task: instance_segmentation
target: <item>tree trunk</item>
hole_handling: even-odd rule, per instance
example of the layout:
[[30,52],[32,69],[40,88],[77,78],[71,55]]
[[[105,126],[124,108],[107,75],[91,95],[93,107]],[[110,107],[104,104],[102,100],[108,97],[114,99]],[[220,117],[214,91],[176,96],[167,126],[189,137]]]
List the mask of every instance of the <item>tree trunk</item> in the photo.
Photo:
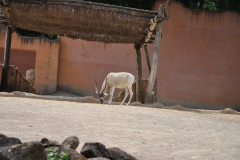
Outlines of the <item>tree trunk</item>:
[[148,67],[149,73],[150,74],[151,69],[149,57],[149,54],[147,45],[145,45],[144,48],[146,56],[147,63]]
[[146,104],[148,104],[152,103],[151,101],[153,94],[154,96],[153,89],[153,88],[156,76],[158,61],[159,54],[160,48],[160,44],[162,32],[162,27],[164,19],[164,14],[165,6],[161,5],[160,4],[159,13],[158,11],[158,16],[160,19],[160,20],[157,26],[155,40],[153,55],[152,62],[151,70],[150,75],[148,80],[148,84],[146,92],[145,103]]
[[136,100],[137,102],[141,102],[142,104],[142,68],[141,55],[140,46],[135,45],[136,55],[136,68],[137,76],[136,80],[137,78],[136,85]]

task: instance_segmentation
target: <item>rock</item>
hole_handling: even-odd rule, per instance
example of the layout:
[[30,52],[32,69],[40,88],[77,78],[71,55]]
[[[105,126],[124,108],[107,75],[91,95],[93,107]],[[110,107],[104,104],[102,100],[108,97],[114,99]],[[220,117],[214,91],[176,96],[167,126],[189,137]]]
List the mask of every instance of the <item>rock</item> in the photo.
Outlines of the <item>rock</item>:
[[17,138],[12,137],[8,137],[2,134],[0,136],[1,137],[0,140],[0,147],[4,147],[18,144],[22,144],[22,142]]
[[108,148],[107,150],[109,154],[110,159],[113,160],[136,160],[136,158],[129,154],[119,148],[115,147],[111,147],[113,148]]
[[76,136],[72,136],[68,138],[63,141],[61,145],[66,148],[70,148],[76,150],[77,146],[78,148],[79,142],[79,140]]
[[62,152],[71,154],[70,155],[70,160],[87,160],[87,158],[80,154],[75,150],[70,148],[65,148],[62,146],[56,146],[58,147],[53,147],[47,148],[45,149],[46,155],[52,150],[57,148],[57,152],[56,150],[57,155],[55,156],[59,156],[61,153]]
[[28,80],[32,86],[34,86],[35,78],[35,69],[28,69],[26,72],[26,80]]
[[220,111],[221,113],[230,114],[239,114],[237,111],[230,108],[225,108],[224,110]]
[[48,148],[54,146],[60,146],[60,143],[56,141],[50,140],[46,138],[42,138],[40,142],[41,142],[41,144],[45,147],[43,148]]
[[1,154],[0,152],[0,160],[11,160],[7,158],[2,155]]
[[81,154],[87,158],[93,158],[98,157],[109,158],[109,156],[108,152],[106,148],[103,144],[96,142],[94,143],[85,143],[80,152]]
[[3,134],[0,133],[0,140],[2,138],[6,138],[7,136]]
[[46,157],[46,153],[45,155],[44,149],[40,142],[30,142],[26,143],[18,144],[14,145],[0,148],[0,157],[4,157],[3,160],[39,160],[47,160]]
[[100,157],[96,157],[98,158],[91,158],[86,160],[109,160],[111,159]]

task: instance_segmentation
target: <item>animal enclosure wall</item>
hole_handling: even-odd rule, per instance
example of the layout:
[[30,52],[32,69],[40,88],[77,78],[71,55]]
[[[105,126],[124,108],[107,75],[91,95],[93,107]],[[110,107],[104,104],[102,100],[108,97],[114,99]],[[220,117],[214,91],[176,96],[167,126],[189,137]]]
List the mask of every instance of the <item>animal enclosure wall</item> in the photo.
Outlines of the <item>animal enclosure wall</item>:
[[[32,38],[19,36],[15,33],[13,33],[12,36],[11,48],[11,52],[10,55],[13,54],[10,58],[10,64],[16,65],[16,66],[20,68],[22,72],[25,72],[25,69],[24,69],[26,65],[24,61],[27,59],[32,60],[30,66],[34,66],[36,74],[34,87],[35,87],[40,94],[47,94],[56,91],[57,83],[58,62],[59,48],[59,40],[52,41],[43,39],[44,38]],[[0,36],[0,47],[4,49],[5,39],[5,32],[6,31],[2,30]],[[27,73],[23,73],[24,76]],[[32,58],[28,59],[30,58],[28,57],[34,57]]]
[[[240,82],[240,44],[240,18],[239,14],[230,12],[216,13],[208,11],[197,11],[188,9],[178,2],[172,1],[167,8],[167,12],[170,16],[170,19],[164,22],[157,74],[158,87],[157,92],[158,101],[166,105],[180,104],[186,107],[196,108],[219,109],[227,107],[240,110]],[[105,77],[109,72],[127,71],[135,75],[136,71],[135,51],[132,44],[108,44],[78,40],[74,40],[61,36],[60,47],[58,82],[58,86],[62,88],[81,95],[94,95],[94,79],[96,76],[98,83],[99,89]],[[149,77],[143,48],[141,49],[143,66],[143,78]],[[160,0],[153,9],[157,11],[160,3],[166,3]],[[153,45],[149,45],[149,53],[152,53]]]
[[[185,107],[212,109],[220,109],[228,107],[235,109],[240,110],[240,44],[240,14],[229,12],[216,13],[208,11],[191,10],[186,8],[178,2],[172,1],[167,8],[167,12],[170,16],[170,20],[164,21],[157,73],[157,100],[165,105],[170,105],[179,104]],[[99,42],[84,41],[79,39],[75,40],[65,37],[61,37],[56,41],[51,41],[38,38],[31,38],[21,37],[13,32],[11,50],[25,51],[36,54],[35,73],[36,71],[35,88],[42,94],[47,94],[56,91],[57,86],[68,91],[84,96],[95,95],[94,78],[97,78],[98,86],[100,88],[104,79],[109,72],[118,72],[122,71],[129,72],[136,76],[136,63],[135,50],[133,44],[106,44]],[[148,78],[149,75],[143,48],[141,49],[142,57],[143,78]],[[5,38],[5,33],[3,30],[0,36],[0,48],[4,48]],[[160,3],[165,3],[165,1],[158,1],[153,9],[157,11]],[[153,50],[153,45],[148,45],[151,58]]]
[[[10,60],[10,65],[14,65],[17,66],[24,76],[26,75],[26,71],[29,69],[35,69],[36,56],[36,52],[34,51],[25,50],[21,50],[11,49]],[[0,63],[3,63],[4,61],[4,48],[0,48]]]
[[96,78],[98,83],[98,88],[100,88],[104,79],[108,73],[113,72],[119,72],[123,71],[132,73],[134,76],[136,71],[135,68],[136,65],[135,60],[134,48],[132,44],[106,44],[99,42],[90,42],[82,40],[73,40],[65,37],[61,37],[60,44],[59,64],[58,81],[58,86],[62,88],[78,94],[82,96],[89,95],[96,96],[94,91],[95,87],[94,79]]
[[[178,2],[172,1],[168,7],[167,13],[170,15],[170,19],[164,22],[163,31],[163,38],[161,42],[161,47],[158,71],[158,100],[165,104],[179,104],[190,107],[218,109],[220,108],[229,107],[240,110],[240,60],[240,15],[232,12],[215,12],[199,10],[191,10],[186,8]],[[157,3],[155,9],[157,9],[157,6],[164,1]]]

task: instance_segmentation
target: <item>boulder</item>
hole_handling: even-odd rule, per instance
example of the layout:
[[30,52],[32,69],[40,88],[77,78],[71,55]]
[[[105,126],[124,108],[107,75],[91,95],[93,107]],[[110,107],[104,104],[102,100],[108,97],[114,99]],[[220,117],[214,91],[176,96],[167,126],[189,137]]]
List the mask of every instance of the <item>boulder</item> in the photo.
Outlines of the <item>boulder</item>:
[[2,134],[0,136],[0,147],[4,147],[18,144],[22,144],[22,142],[17,138],[12,137],[8,137]]
[[45,151],[47,156],[51,151],[55,150],[56,152],[53,153],[57,153],[56,156],[57,157],[59,157],[62,152],[66,153],[65,154],[69,153],[70,155],[70,160],[87,160],[87,158],[86,158],[81,154],[79,154],[76,150],[69,148],[65,148],[62,146],[57,146],[55,147],[46,148]]
[[95,157],[97,158],[92,158],[86,160],[109,160],[111,159],[100,157]]
[[7,136],[3,134],[0,133],[0,140],[2,138],[6,138]]
[[46,157],[46,153],[45,155],[44,149],[40,142],[27,142],[29,143],[15,144],[17,145],[8,146],[0,148],[0,158],[4,160],[6,159],[7,160],[47,160]]
[[28,80],[32,86],[34,86],[35,78],[35,69],[28,69],[26,72],[26,80]]
[[47,148],[55,146],[60,146],[60,143],[56,141],[50,140],[46,138],[42,138],[40,142],[41,142],[41,144],[45,147],[43,148]]
[[72,136],[68,138],[63,141],[61,145],[66,148],[70,148],[76,150],[77,146],[78,148],[79,142],[79,140],[76,136]]
[[108,148],[107,150],[109,154],[111,160],[136,160],[136,158],[129,154],[119,148],[115,147],[111,147],[113,148]]
[[96,142],[92,143],[85,143],[80,152],[81,154],[87,158],[93,158],[98,157],[109,158],[109,156],[108,152],[106,148],[103,144]]
[[220,113],[229,114],[239,114],[237,111],[230,108],[225,108],[225,109],[220,111]]

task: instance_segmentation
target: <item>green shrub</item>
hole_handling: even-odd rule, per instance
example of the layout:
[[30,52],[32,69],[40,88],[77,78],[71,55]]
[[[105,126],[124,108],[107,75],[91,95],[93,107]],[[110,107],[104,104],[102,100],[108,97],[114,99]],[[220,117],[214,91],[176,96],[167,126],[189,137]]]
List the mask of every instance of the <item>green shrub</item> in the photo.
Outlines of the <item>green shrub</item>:
[[58,149],[59,148],[55,148],[53,149],[49,149],[49,151],[47,155],[47,160],[70,160],[70,153],[66,152],[63,152],[63,151],[59,154],[57,153]]

